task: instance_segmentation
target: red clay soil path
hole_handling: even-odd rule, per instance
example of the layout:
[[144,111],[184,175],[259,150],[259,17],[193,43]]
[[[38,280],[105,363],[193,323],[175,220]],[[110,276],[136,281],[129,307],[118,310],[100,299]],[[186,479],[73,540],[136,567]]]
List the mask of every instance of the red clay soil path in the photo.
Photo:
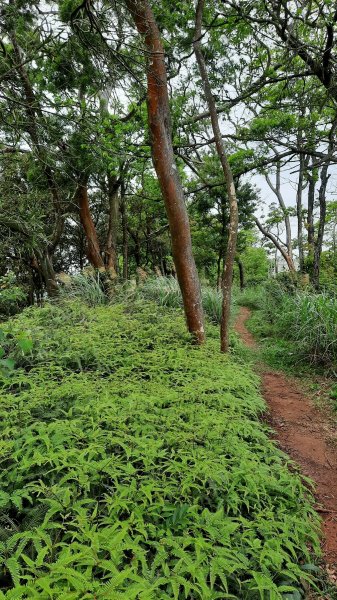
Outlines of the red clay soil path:
[[[303,473],[315,482],[316,488],[317,509],[323,520],[323,539],[322,544],[327,570],[332,579],[336,581],[337,565],[337,447],[331,444],[332,439],[336,442],[336,432],[331,431],[331,427],[320,411],[315,408],[312,403],[299,388],[297,382],[282,373],[270,370],[266,365],[262,365],[261,371],[262,385],[262,392],[270,410],[270,422],[272,427],[276,432],[276,438],[281,448],[300,466]],[[235,328],[248,347],[257,348],[257,344],[244,324],[250,315],[249,309],[241,307]]]

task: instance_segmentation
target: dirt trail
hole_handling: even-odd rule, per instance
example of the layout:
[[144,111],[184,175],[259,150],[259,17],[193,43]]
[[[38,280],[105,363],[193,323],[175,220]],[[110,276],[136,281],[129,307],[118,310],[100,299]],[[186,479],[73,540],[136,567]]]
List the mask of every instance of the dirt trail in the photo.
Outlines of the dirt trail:
[[[300,390],[297,382],[282,373],[270,370],[266,365],[261,365],[262,392],[270,410],[270,417],[269,421],[276,434],[276,438],[280,446],[295,462],[299,464],[303,473],[314,481],[316,485],[317,508],[323,520],[323,537],[322,546],[328,571],[334,580],[337,572],[337,458],[336,433],[322,413],[314,407],[310,399]],[[236,323],[236,330],[250,348],[258,347],[252,335],[246,328],[245,323],[250,315],[249,309],[242,307]]]

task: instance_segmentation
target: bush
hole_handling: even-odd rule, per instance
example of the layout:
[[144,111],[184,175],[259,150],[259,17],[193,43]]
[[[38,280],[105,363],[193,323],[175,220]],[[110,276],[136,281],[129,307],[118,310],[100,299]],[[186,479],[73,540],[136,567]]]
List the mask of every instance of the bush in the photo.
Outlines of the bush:
[[18,285],[14,273],[10,273],[0,278],[0,320],[15,314],[23,308],[27,300],[27,294],[22,286]]
[[6,324],[9,335],[16,336],[18,331],[30,331],[34,344],[29,361],[23,356],[21,366],[3,386],[0,408],[2,462],[0,494],[1,585],[5,598],[45,599],[205,600],[229,598],[282,600],[287,593],[301,595],[301,581],[309,579],[308,570],[312,568],[308,547],[318,551],[317,522],[311,499],[299,476],[288,470],[285,457],[270,440],[259,416],[265,407],[259,395],[257,379],[236,354],[231,358],[218,353],[218,329],[208,324],[208,343],[202,347],[191,346],[180,310],[160,308],[136,299],[131,306],[120,304],[91,308],[77,303],[31,308]]

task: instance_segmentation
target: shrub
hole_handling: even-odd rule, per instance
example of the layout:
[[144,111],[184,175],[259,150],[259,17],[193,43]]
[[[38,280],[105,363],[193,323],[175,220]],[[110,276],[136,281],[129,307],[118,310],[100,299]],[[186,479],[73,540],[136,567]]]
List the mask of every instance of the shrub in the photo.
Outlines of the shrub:
[[27,301],[27,294],[22,286],[18,285],[14,273],[10,273],[0,278],[0,320],[15,314],[21,310]]
[[5,598],[46,599],[205,600],[230,598],[282,600],[287,593],[301,595],[301,582],[309,578],[308,569],[312,569],[308,547],[318,550],[317,523],[310,495],[299,476],[288,470],[285,456],[275,447],[258,417],[265,408],[258,392],[258,380],[235,352],[230,358],[218,352],[218,329],[208,324],[208,343],[203,347],[191,346],[180,310],[162,308],[139,299],[130,305],[99,306],[94,309],[78,303],[31,308],[6,324],[8,334],[15,336],[20,331],[30,331],[34,344],[29,362],[23,355],[20,366],[4,384],[0,405],[0,439],[3,466],[0,475],[0,517],[1,585]]

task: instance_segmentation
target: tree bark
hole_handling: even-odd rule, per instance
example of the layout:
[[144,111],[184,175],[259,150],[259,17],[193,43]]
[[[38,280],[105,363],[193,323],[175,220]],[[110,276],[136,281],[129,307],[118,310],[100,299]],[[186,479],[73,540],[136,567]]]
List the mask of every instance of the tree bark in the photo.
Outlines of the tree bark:
[[226,155],[219,124],[216,106],[211,87],[202,50],[201,41],[202,17],[204,4],[204,0],[198,0],[196,11],[195,36],[193,44],[206,99],[211,118],[211,122],[217,151],[221,164],[226,184],[230,213],[230,217],[227,249],[222,280],[223,299],[220,336],[221,340],[221,352],[228,352],[229,346],[229,335],[231,295],[233,276],[234,258],[235,260],[238,228],[238,209],[235,186],[231,169]]
[[125,190],[125,184],[122,178],[121,185],[121,206],[122,228],[122,232],[123,240],[122,238],[123,254],[123,279],[125,282],[128,278],[128,229],[127,212]]
[[243,264],[240,258],[237,256],[235,260],[236,260],[239,270],[240,289],[241,291],[244,289],[245,285],[244,269]]
[[303,237],[303,221],[302,208],[303,184],[304,176],[305,160],[305,156],[300,155],[300,167],[298,180],[296,200],[297,226],[298,245],[299,261],[299,268],[301,273],[305,272],[304,271],[304,260]]
[[282,246],[277,239],[272,233],[265,229],[258,219],[254,216],[254,220],[258,228],[265,237],[271,240],[274,245],[281,254],[284,259],[286,262],[290,272],[295,272],[295,267],[293,262],[291,258]]
[[277,254],[278,250],[276,246],[275,248],[274,259],[274,266],[275,276],[278,275],[278,258]]
[[90,211],[87,188],[87,180],[84,179],[78,183],[74,199],[79,209],[80,220],[84,230],[87,242],[87,256],[90,263],[94,268],[100,269],[104,269],[104,262],[101,255],[99,243],[95,226]]
[[148,0],[125,0],[127,6],[138,31],[144,38],[147,60],[147,94],[149,127],[150,131],[153,162],[158,178],[164,200],[169,223],[172,243],[172,252],[178,279],[182,295],[188,329],[194,337],[197,343],[203,343],[205,338],[202,304],[199,279],[192,252],[192,247],[189,220],[182,187],[175,159],[172,145],[169,102],[166,71],[163,46],[160,37],[160,33]]
[[315,190],[315,185],[316,185],[314,173],[309,176],[308,174],[309,183],[308,188],[308,202],[307,221],[308,243],[308,255],[311,262],[313,261],[314,249],[314,212]]
[[289,213],[285,204],[281,191],[281,166],[279,161],[276,167],[276,185],[274,186],[271,181],[267,174],[266,176],[266,180],[270,188],[274,193],[278,199],[279,205],[283,214],[284,221],[286,233],[286,242],[289,259],[293,262],[293,251],[292,244],[291,225],[290,220]]
[[315,288],[319,289],[320,269],[321,257],[323,242],[325,225],[326,217],[326,190],[329,177],[328,172],[329,163],[325,163],[322,168],[320,178],[321,182],[319,192],[319,221],[314,253],[313,271],[312,282]]
[[39,262],[41,273],[45,283],[48,296],[52,297],[58,294],[58,286],[56,281],[56,277],[52,261],[47,248],[44,253],[39,253]]
[[58,289],[55,273],[53,266],[52,259],[49,252],[47,239],[43,236],[37,234],[29,229],[25,223],[0,213],[0,225],[9,229],[14,232],[19,234],[23,239],[27,241],[32,249],[32,254],[31,267],[39,274],[41,288],[45,288],[49,296],[56,296]]
[[118,269],[117,244],[119,217],[119,201],[118,192],[120,185],[120,180],[109,174],[108,179],[109,212],[109,220],[105,254],[105,265],[112,277],[116,277]]

